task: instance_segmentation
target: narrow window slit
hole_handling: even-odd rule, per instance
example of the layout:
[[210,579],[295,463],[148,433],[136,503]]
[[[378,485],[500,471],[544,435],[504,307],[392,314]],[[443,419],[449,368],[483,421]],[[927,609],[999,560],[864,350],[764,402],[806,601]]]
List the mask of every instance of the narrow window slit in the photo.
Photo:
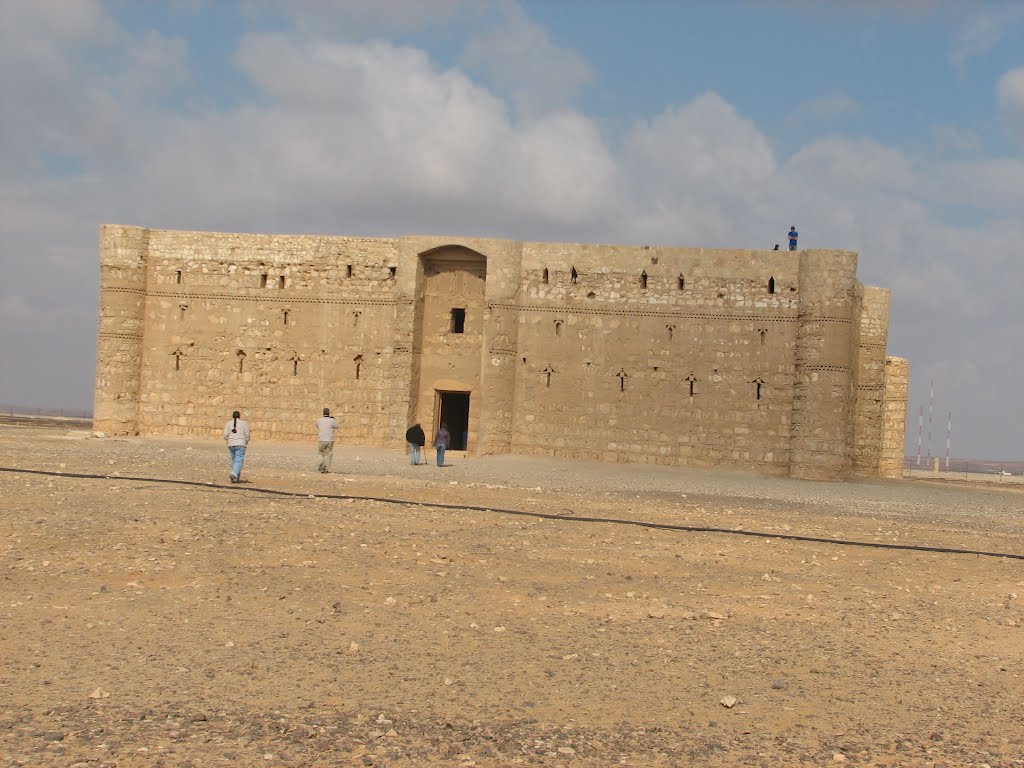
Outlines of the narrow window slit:
[[177,284],[181,284],[182,282],[182,272],[183,271],[179,270],[175,272],[175,283]]
[[685,290],[685,280],[684,276],[680,274],[677,279],[677,288],[681,291]]
[[398,267],[393,266],[389,267],[389,275],[390,279],[395,279],[397,274],[397,268]]
[[350,279],[353,275],[353,265],[349,264],[347,265],[346,266],[346,277]]
[[259,280],[259,288],[266,288],[268,281],[268,273],[261,273]]
[[642,289],[647,289],[648,285],[648,276],[646,272],[647,271],[643,271],[640,276],[640,285]]
[[278,279],[278,287],[282,289],[285,288],[286,282],[286,278],[284,275],[280,275]]
[[578,272],[573,265],[570,272],[570,281],[573,285],[577,284],[578,278]]
[[542,280],[543,284],[548,284],[549,282],[549,271],[546,267],[545,269],[544,267],[542,275]]
[[775,294],[775,282],[774,277],[770,277],[767,286],[769,294]]
[[465,308],[451,308],[451,316],[450,329],[451,333],[460,334],[464,333],[465,321]]
[[361,373],[361,367],[363,359],[361,354],[354,357],[355,367],[355,377],[357,380],[360,379]]

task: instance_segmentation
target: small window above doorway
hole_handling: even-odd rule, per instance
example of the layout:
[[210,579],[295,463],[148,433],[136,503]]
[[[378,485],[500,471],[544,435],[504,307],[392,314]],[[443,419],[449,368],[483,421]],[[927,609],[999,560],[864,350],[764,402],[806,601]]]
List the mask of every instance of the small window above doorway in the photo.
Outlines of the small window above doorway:
[[451,308],[450,332],[460,334],[464,333],[465,325],[465,308]]

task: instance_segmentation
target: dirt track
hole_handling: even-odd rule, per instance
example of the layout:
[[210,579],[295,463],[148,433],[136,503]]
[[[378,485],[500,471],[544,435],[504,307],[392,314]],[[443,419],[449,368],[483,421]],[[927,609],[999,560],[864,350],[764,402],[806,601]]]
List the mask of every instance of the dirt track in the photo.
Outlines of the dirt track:
[[[58,426],[0,426],[0,466],[50,473],[0,472],[0,766],[425,766],[430,765],[701,766],[1024,766],[1024,559],[852,546],[777,538],[789,535],[1024,555],[1024,494],[1005,489],[935,488],[912,482],[819,485],[744,475],[505,458],[458,460],[452,468],[409,467],[399,452],[339,449],[332,475],[314,473],[313,446],[253,446],[241,486],[228,485],[226,452],[218,443],[87,439]],[[718,533],[580,521],[583,516],[721,529]],[[473,506],[565,516],[556,520],[465,508]],[[774,533],[776,539],[738,535],[740,531]],[[122,477],[72,478],[69,473],[113,475]]]

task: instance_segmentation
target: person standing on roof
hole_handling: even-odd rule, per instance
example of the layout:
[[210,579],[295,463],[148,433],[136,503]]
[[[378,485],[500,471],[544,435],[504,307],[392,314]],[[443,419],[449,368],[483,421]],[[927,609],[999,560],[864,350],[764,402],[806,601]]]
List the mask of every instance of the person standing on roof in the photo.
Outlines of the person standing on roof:
[[794,224],[791,228],[788,234],[789,244],[789,251],[796,251],[797,249],[798,233]]

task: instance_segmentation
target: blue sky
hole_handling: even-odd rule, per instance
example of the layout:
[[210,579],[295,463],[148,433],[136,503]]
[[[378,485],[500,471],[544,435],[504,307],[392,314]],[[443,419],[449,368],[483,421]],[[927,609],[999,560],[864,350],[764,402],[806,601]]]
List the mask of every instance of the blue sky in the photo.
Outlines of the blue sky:
[[803,246],[857,249],[862,281],[893,289],[889,350],[912,363],[908,453],[916,450],[917,416],[936,382],[932,453],[944,454],[946,413],[954,413],[954,455],[1024,459],[1024,3],[897,1],[669,2],[665,0],[404,0],[291,2],[208,0],[0,0],[0,264],[8,278],[0,284],[0,404],[86,408],[91,403],[98,290],[97,229],[104,221],[162,228],[369,235],[436,234],[719,247],[772,247],[796,223]]

